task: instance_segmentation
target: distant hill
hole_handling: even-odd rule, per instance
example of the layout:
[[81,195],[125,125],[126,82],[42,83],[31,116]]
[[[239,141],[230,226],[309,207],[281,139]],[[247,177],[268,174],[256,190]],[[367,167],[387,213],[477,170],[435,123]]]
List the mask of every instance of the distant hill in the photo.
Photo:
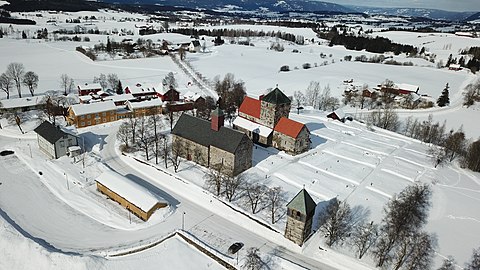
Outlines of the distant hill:
[[316,12],[320,11],[335,12],[354,12],[351,9],[341,5],[313,0],[211,0],[207,1],[203,0],[145,0],[141,1],[137,0],[102,0],[109,3],[130,4],[158,4],[168,6],[173,6],[191,8],[222,10],[228,9],[248,11],[260,10],[281,12],[290,11],[309,11]]
[[463,21],[472,16],[476,12],[455,12],[442,10],[421,8],[379,8],[375,7],[355,6],[347,6],[351,9],[361,13],[370,14],[380,14],[398,16],[421,17],[438,20],[459,21]]
[[105,5],[101,3],[91,1],[79,0],[15,0],[11,1],[7,1],[10,3],[8,5],[4,5],[0,8],[13,12],[22,12],[20,11],[28,12],[40,10],[66,11],[72,12],[79,11],[93,11],[97,10]]
[[471,21],[480,20],[480,12],[478,12],[470,16],[466,19],[464,20],[467,21]]

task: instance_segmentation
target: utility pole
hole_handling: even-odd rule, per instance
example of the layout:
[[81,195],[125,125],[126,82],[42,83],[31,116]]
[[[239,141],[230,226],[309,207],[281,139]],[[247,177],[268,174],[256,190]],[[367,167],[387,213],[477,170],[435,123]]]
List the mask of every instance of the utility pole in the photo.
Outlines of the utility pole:
[[182,217],[182,230],[184,231],[185,216],[185,214],[187,213],[183,212]]
[[85,145],[84,138],[82,135],[82,140],[83,148],[82,146],[83,156],[82,160],[83,170],[85,167],[85,151],[86,153],[85,149]]
[[30,152],[31,159],[32,157],[33,159],[31,146],[32,145],[28,144]]
[[69,190],[68,176],[67,173],[64,173],[66,180],[67,190]]

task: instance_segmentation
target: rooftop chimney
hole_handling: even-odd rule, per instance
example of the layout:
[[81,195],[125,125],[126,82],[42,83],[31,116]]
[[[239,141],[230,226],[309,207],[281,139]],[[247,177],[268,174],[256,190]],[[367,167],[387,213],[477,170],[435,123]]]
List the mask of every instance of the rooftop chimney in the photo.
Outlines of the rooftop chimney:
[[224,114],[222,110],[218,107],[211,113],[211,128],[216,131],[220,131],[219,130],[223,125],[224,127]]

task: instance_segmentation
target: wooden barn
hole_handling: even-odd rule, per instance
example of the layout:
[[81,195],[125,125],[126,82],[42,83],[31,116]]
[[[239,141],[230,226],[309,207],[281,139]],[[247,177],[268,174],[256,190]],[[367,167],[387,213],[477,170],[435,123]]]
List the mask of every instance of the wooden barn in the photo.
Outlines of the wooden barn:
[[164,199],[150,192],[150,191],[129,179],[113,172],[105,172],[96,178],[97,190],[109,197],[112,200],[118,203],[135,215],[144,221],[147,221],[150,217],[157,209],[166,207],[168,204]]

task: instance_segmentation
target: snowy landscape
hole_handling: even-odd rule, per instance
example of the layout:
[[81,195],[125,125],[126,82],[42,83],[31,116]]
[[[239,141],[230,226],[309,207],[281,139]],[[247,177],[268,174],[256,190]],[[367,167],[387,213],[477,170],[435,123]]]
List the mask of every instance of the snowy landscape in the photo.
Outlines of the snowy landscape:
[[[215,36],[199,35],[200,50],[196,52],[171,51],[166,55],[148,56],[138,50],[133,58],[121,53],[99,53],[94,61],[78,49],[114,42],[150,40],[154,47],[168,41],[169,48],[191,42],[192,36],[174,33],[173,29],[189,28],[178,22],[167,22],[168,32],[140,35],[139,30],[146,25],[156,29],[165,28],[165,23],[152,20],[148,14],[103,9],[98,11],[63,12],[11,12],[11,17],[33,20],[36,25],[0,24],[4,34],[0,41],[0,73],[6,72],[10,63],[20,63],[39,77],[34,93],[30,94],[28,85],[22,85],[23,98],[42,97],[56,91],[67,92],[61,76],[66,75],[75,82],[68,94],[69,102],[78,103],[77,85],[93,84],[99,74],[116,74],[124,89],[133,89],[137,85],[160,85],[169,74],[175,75],[176,90],[183,96],[192,95],[219,99],[215,83],[230,75],[243,83],[248,97],[259,98],[277,87],[293,100],[289,118],[305,125],[309,129],[311,145],[308,151],[295,155],[254,143],[251,168],[241,173],[246,185],[257,183],[282,190],[283,199],[272,218],[271,207],[266,202],[253,214],[244,195],[240,192],[230,200],[208,188],[208,176],[213,170],[186,159],[146,157],[142,148],[127,151],[118,134],[127,119],[79,128],[68,124],[66,115],[53,116],[64,131],[76,135],[83,154],[52,159],[40,149],[36,128],[45,120],[51,120],[48,110],[20,111],[21,119],[1,108],[19,97],[16,87],[0,94],[0,151],[9,150],[15,152],[0,158],[0,269],[236,269],[394,269],[394,265],[380,267],[371,250],[361,260],[351,238],[346,237],[331,247],[319,219],[331,201],[347,202],[362,220],[356,226],[372,224],[381,225],[390,202],[409,186],[426,186],[431,192],[430,205],[423,229],[434,238],[429,269],[437,269],[451,256],[454,269],[469,269],[473,250],[480,248],[480,174],[463,165],[460,154],[451,160],[438,154],[444,146],[413,136],[405,126],[413,121],[443,124],[443,135],[463,131],[466,145],[471,145],[480,138],[479,120],[480,104],[465,106],[464,95],[472,84],[480,88],[480,76],[466,67],[455,70],[446,65],[450,56],[460,60],[462,50],[480,46],[480,38],[457,35],[450,31],[415,32],[409,31],[387,31],[391,25],[382,16],[340,21],[344,28],[357,34],[360,27],[372,37],[384,37],[394,42],[424,49],[427,53],[414,57],[406,53],[376,53],[346,49],[343,45],[332,45],[311,28],[223,22],[195,25],[195,29],[209,31],[221,30],[281,32],[304,37],[303,45],[272,36],[221,37],[225,43],[216,47]],[[393,108],[400,124],[396,130],[380,128],[371,122],[371,115],[387,110],[372,103],[364,106],[343,101],[348,91],[380,88],[388,81],[418,86],[417,96],[434,103],[426,108],[405,108],[399,103]],[[104,172],[117,172],[155,198],[168,202],[168,206],[157,209],[146,222],[98,190],[96,179]],[[306,190],[317,204],[312,233],[301,246],[284,237],[288,214],[286,206],[302,188]],[[337,98],[338,102],[326,108],[309,103],[308,89],[315,84],[321,95]],[[164,113],[158,118],[165,143],[171,138],[171,123],[179,119]],[[404,65],[353,61],[358,57],[372,58],[380,55]],[[449,101],[447,106],[438,106],[437,101],[448,83]],[[255,254],[266,268],[247,268]],[[327,29],[340,24],[333,15],[322,22]],[[339,121],[331,118],[332,111],[348,116],[351,120]],[[388,17],[397,24],[403,24],[404,17]],[[231,253],[231,245],[237,242],[242,244],[239,250]],[[479,20],[469,22],[479,35]],[[44,38],[36,38],[44,28],[49,34]],[[225,118],[225,126],[232,127],[232,119]],[[67,33],[81,28],[84,34]],[[281,66],[289,66],[289,71],[281,71]],[[404,266],[399,269],[423,269]],[[277,43],[283,50],[273,49]],[[299,100],[300,91],[306,98]]]

